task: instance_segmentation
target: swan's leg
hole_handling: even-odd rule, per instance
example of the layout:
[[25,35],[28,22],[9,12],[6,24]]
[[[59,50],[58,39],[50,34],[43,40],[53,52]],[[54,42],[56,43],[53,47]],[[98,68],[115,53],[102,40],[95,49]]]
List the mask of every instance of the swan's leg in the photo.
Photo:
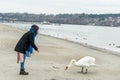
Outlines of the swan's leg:
[[83,66],[81,72],[83,73],[84,68]]
[[87,73],[88,69],[86,67],[86,72],[84,73]]

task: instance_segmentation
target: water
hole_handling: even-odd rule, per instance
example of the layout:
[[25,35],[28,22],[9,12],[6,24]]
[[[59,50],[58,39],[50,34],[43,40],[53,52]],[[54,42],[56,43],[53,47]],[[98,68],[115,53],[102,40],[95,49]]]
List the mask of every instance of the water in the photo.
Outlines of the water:
[[[97,26],[93,26],[77,25],[53,25],[55,24],[51,25],[46,25],[36,24],[40,27],[40,31],[38,31],[42,34],[53,36],[55,37],[69,40],[81,43],[83,43],[98,47],[105,49],[108,49],[114,51],[120,52],[120,48],[116,47],[119,46],[120,46],[120,38],[119,36],[120,32],[120,28],[118,27],[113,27]],[[26,30],[29,30],[30,26],[34,23],[3,23],[12,27],[15,27]]]

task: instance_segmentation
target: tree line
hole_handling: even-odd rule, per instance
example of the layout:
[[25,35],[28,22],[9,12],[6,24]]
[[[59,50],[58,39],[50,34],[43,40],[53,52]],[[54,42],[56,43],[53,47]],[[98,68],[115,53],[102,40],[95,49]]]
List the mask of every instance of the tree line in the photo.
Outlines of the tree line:
[[51,14],[38,14],[22,13],[0,13],[0,21],[11,21],[15,22],[13,21],[29,22],[41,22],[46,21],[51,23],[66,24],[71,24],[84,25],[88,25],[103,26],[114,26],[119,27],[120,25],[120,14],[88,14],[84,13],[78,14],[55,14],[57,15]]

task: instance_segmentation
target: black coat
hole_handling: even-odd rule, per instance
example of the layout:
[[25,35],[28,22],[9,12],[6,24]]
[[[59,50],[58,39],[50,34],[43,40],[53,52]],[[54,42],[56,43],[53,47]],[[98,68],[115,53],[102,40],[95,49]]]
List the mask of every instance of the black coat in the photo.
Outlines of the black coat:
[[28,32],[24,34],[18,42],[15,48],[15,51],[25,54],[27,49],[28,49],[30,44],[31,44],[34,49],[37,50],[38,50],[38,49],[34,42],[34,33],[29,31]]

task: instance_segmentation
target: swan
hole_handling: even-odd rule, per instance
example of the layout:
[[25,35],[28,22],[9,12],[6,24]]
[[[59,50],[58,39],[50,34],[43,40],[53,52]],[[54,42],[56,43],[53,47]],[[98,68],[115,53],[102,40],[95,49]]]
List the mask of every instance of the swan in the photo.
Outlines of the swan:
[[86,72],[85,73],[87,73],[88,69],[88,67],[97,65],[95,63],[95,58],[94,58],[90,56],[86,56],[82,58],[77,61],[74,59],[71,60],[68,66],[66,66],[65,70],[66,70],[73,64],[76,66],[81,67],[82,67],[82,68],[81,72],[84,73],[84,67],[85,69],[86,67]]

